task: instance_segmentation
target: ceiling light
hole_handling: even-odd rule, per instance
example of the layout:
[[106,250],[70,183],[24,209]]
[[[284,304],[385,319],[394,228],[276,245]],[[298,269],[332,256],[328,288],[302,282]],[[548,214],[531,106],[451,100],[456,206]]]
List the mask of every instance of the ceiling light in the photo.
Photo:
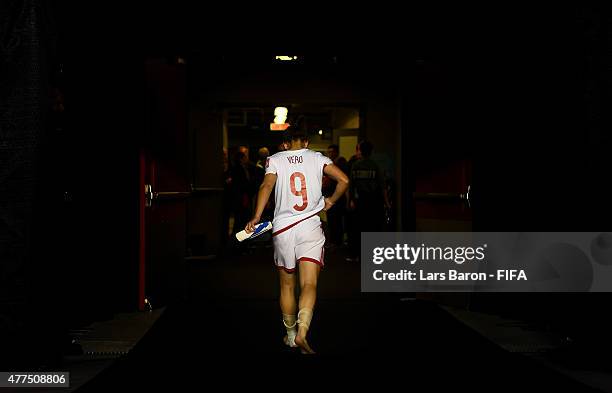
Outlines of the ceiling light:
[[289,126],[286,122],[288,113],[288,109],[285,107],[276,107],[274,110],[274,121],[270,125],[270,130],[275,131],[282,131],[286,130]]
[[274,117],[275,115],[274,122],[276,124],[283,124],[286,122],[288,113],[288,109],[285,107],[276,107],[274,111]]

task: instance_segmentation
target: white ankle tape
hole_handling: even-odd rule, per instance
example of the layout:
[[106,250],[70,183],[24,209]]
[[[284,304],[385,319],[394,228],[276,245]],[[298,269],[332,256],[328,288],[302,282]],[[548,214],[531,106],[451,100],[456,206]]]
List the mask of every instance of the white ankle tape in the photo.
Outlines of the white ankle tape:
[[297,321],[295,315],[283,314],[283,323],[287,330],[296,328]]
[[313,314],[313,309],[303,308],[298,313],[298,318],[297,323],[300,327],[304,327],[305,329],[309,329]]

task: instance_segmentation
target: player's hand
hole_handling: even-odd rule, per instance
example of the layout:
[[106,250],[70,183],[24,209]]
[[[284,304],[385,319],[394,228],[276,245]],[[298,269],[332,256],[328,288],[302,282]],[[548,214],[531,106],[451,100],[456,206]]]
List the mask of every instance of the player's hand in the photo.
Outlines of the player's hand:
[[259,223],[260,219],[260,217],[254,217],[246,224],[245,229],[245,230],[247,233],[251,233],[255,230],[255,226]]
[[322,209],[325,211],[327,211],[333,207],[334,203],[330,201],[330,199],[326,197],[327,198],[324,198],[325,203],[325,207]]

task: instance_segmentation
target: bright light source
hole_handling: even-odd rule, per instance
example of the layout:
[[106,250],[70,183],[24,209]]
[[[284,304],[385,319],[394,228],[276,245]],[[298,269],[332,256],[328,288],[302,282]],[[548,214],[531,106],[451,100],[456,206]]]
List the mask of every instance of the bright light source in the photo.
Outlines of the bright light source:
[[319,135],[323,135],[323,130],[319,130],[318,133]]
[[274,117],[275,115],[274,122],[276,124],[283,124],[286,122],[288,113],[288,109],[285,107],[276,107],[274,111]]
[[273,131],[284,131],[291,125],[287,123],[282,124],[270,123],[270,130]]
[[298,57],[296,56],[288,56],[285,55],[281,56],[275,56],[276,61],[277,60],[286,61],[290,61],[297,60]]

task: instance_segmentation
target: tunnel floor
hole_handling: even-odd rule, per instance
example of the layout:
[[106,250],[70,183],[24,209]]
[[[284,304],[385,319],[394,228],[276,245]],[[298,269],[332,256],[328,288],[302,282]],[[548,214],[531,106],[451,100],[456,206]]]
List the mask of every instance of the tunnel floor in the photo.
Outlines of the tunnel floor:
[[213,261],[198,261],[188,265],[189,293],[185,300],[171,305],[133,350],[81,388],[77,392],[108,392],[118,388],[145,391],[165,387],[172,392],[192,392],[200,389],[233,390],[239,389],[312,390],[335,388],[351,389],[371,387],[377,390],[399,388],[414,391],[437,391],[443,388],[464,391],[595,391],[521,354],[507,352],[458,321],[440,307],[431,302],[401,299],[401,294],[369,294],[360,292],[359,264],[345,262],[343,251],[326,252],[326,265],[320,276],[319,296],[308,340],[318,355],[305,356],[281,343],[284,332],[277,300],[277,274],[271,262],[272,248],[257,248],[244,255],[227,256]]

